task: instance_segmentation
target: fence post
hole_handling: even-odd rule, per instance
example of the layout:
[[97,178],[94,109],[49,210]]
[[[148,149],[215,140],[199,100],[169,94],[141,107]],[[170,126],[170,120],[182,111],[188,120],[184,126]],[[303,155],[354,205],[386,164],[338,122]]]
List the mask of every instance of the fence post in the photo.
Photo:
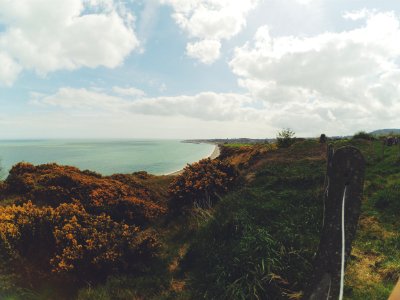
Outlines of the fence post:
[[334,149],[332,144],[329,144],[327,148],[327,165],[326,174],[324,182],[323,191],[324,191],[323,196],[323,213],[322,226],[324,226],[325,218],[325,211],[328,194],[329,182],[329,176],[328,176],[330,168],[332,167],[332,158],[334,153]]
[[324,212],[324,224],[322,229],[320,242],[313,266],[313,271],[309,285],[304,294],[304,299],[311,300],[337,300],[342,292],[344,269],[345,263],[351,251],[351,245],[356,233],[357,226],[360,213],[364,179],[365,167],[365,161],[360,151],[354,147],[343,147],[334,152],[330,159],[329,154],[333,153],[328,150],[328,163],[327,172],[328,184]]

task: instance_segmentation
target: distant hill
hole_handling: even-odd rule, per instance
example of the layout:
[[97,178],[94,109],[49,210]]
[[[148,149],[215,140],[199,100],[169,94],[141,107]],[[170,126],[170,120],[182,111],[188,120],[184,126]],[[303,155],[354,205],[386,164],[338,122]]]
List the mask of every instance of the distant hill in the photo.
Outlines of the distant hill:
[[376,135],[387,135],[392,133],[396,134],[400,134],[400,129],[378,129],[380,130],[376,130],[372,132],[369,133]]

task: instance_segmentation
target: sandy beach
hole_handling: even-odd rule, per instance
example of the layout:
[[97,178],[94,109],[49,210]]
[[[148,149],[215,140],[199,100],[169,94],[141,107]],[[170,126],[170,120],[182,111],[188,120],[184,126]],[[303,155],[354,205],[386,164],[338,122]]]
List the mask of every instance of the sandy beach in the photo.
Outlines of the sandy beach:
[[[204,158],[216,159],[220,154],[220,150],[219,145],[215,145],[213,152],[208,156]],[[167,174],[164,175],[168,176],[175,176],[179,175],[183,173],[183,169]]]

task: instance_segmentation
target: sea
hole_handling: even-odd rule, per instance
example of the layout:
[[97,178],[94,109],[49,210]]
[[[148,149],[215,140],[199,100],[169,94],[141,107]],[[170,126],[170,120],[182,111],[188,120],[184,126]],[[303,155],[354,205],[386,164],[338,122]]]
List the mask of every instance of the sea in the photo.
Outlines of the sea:
[[179,140],[108,140],[0,140],[0,164],[2,171],[1,177],[7,176],[8,172],[13,165],[22,161],[34,164],[57,163],[57,164],[75,166],[82,170],[89,170],[97,172],[103,175],[109,175],[119,173],[129,174],[138,171],[146,171],[152,174],[159,175],[168,174],[180,170],[189,163],[192,163],[210,155],[216,146],[203,143],[198,144],[190,143],[186,143]]

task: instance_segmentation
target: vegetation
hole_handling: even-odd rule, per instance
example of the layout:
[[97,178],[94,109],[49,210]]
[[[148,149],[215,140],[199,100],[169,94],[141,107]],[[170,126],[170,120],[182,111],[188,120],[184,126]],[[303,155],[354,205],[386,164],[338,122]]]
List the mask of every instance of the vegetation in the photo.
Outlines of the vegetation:
[[246,186],[227,196],[216,206],[214,216],[202,226],[195,238],[186,258],[187,270],[191,270],[190,284],[196,299],[204,297],[212,299],[279,299],[297,295],[304,286],[311,268],[313,254],[318,244],[322,211],[320,198],[324,177],[324,165],[323,150],[316,142],[312,142],[312,147],[318,149],[314,155],[308,156],[306,148],[297,152],[304,155],[303,159],[293,161],[288,155],[289,149],[271,152],[257,163],[262,163],[262,167],[258,166],[256,172]]
[[[9,299],[154,299],[300,299],[311,273],[314,255],[318,245],[322,219],[322,197],[326,166],[326,143],[320,143],[318,139],[299,140],[291,136],[290,144],[282,147],[272,144],[256,145],[222,146],[220,159],[204,160],[187,167],[180,176],[154,176],[144,172],[128,175],[119,174],[105,177],[95,173],[52,164],[39,166],[20,164],[14,166],[0,191],[2,201],[0,208],[0,298]],[[400,222],[398,216],[400,212],[400,148],[386,146],[383,154],[381,141],[360,138],[333,140],[335,149],[345,145],[352,145],[360,149],[367,161],[364,199],[356,238],[346,271],[345,282],[345,299],[385,299],[400,275]]]
[[[4,286],[0,285],[0,297],[9,296],[18,299],[55,299],[69,299],[85,284],[98,284],[105,281],[111,274],[139,278],[150,272],[158,274],[165,272],[166,267],[160,260],[161,243],[158,233],[151,227],[167,212],[167,187],[172,179],[165,177],[158,177],[142,172],[130,175],[116,175],[105,177],[90,171],[81,171],[76,168],[51,164],[36,166],[26,163],[19,163],[12,168],[5,182],[1,184],[2,188],[1,198],[3,204],[0,208],[0,255],[3,261],[0,276]],[[33,288],[35,292],[25,292]],[[12,279],[7,274],[14,274]]]
[[285,129],[281,130],[283,131],[278,132],[277,137],[277,144],[279,148],[286,148],[290,146],[295,142],[295,137],[294,139],[295,134],[296,133],[289,128]]
[[143,231],[137,227],[115,222],[108,216],[104,214],[96,216],[87,213],[81,204],[62,204],[56,208],[48,207],[38,207],[29,202],[20,206],[13,205],[0,208],[0,252],[3,258],[7,260],[12,267],[27,279],[39,280],[41,276],[54,278],[59,275],[72,276],[72,280],[87,280],[100,279],[111,272],[136,271],[145,268],[146,262],[154,257],[158,244],[156,236],[150,231]]
[[187,166],[181,175],[177,176],[170,186],[169,190],[171,197],[171,208],[175,210],[196,205],[202,207],[210,207],[214,203],[234,185],[236,177],[236,172],[232,165],[218,160],[212,160],[208,158]]
[[156,198],[156,195],[150,190],[141,184],[140,181],[133,176],[125,175],[116,175],[109,177],[104,177],[93,172],[85,171],[82,172],[75,167],[61,166],[54,164],[49,164],[37,166],[27,163],[19,163],[12,168],[5,182],[8,194],[17,194],[18,198],[17,203],[23,203],[29,200],[40,206],[45,205],[56,207],[63,203],[71,203],[78,201],[89,213],[96,214],[106,213],[115,221],[122,221],[130,224],[141,225],[145,225],[166,213],[166,204]]
[[373,140],[375,139],[374,135],[368,133],[364,131],[361,131],[359,132],[355,134],[354,133],[353,139],[360,139],[369,140]]

